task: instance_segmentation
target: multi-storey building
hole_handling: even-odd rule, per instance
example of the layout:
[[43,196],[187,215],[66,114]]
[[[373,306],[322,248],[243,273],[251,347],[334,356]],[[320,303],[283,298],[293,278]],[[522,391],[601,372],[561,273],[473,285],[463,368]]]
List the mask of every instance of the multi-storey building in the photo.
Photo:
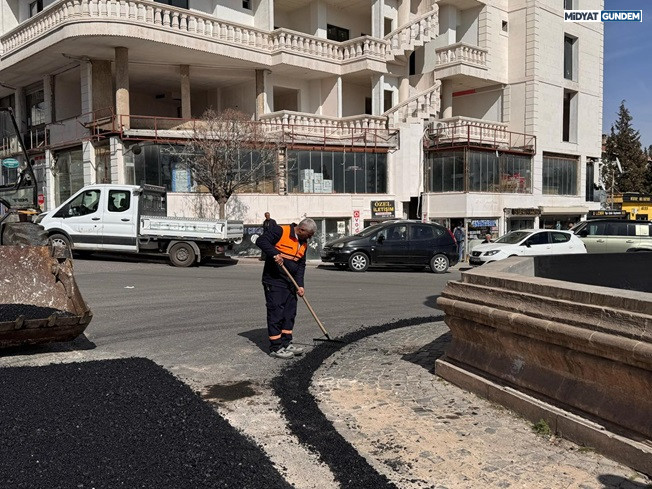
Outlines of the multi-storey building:
[[[590,202],[601,144],[603,24],[564,23],[563,8],[573,8],[572,0],[384,0],[343,2],[339,0],[58,0],[3,0],[0,69],[0,106],[13,106],[37,169],[45,209],[56,206],[83,185],[96,182],[149,183],[168,187],[168,213],[188,215],[214,213],[214,201],[195,185],[177,156],[192,123],[210,107],[218,112],[231,107],[250,115],[281,143],[277,179],[261,181],[229,201],[229,216],[257,225],[268,210],[278,222],[290,222],[305,215],[318,221],[321,239],[355,231],[372,221],[390,217],[422,218],[452,225],[463,220],[471,237],[490,229],[496,234],[520,227],[558,227],[579,219],[597,205]],[[583,0],[582,8],[602,9],[601,0]],[[4,157],[15,148],[5,141]]]

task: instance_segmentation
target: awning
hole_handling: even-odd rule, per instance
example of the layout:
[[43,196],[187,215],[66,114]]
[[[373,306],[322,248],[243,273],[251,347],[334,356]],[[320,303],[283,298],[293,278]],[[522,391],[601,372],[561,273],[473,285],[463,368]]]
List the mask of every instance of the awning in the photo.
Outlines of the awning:
[[562,207],[540,206],[541,214],[554,215],[571,215],[587,214],[589,209],[583,206],[570,206]]

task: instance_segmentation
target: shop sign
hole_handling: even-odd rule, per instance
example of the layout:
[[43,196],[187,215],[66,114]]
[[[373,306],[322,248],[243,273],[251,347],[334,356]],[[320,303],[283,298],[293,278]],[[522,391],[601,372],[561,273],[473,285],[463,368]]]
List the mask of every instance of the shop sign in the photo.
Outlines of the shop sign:
[[17,159],[13,158],[7,158],[2,160],[2,164],[5,168],[14,169],[19,167],[20,163]]
[[352,227],[352,234],[357,234],[361,232],[363,228],[363,222],[361,216],[361,211],[359,210],[353,210]]
[[382,201],[371,201],[371,218],[393,218],[395,215],[395,201],[384,200]]
[[608,217],[615,218],[620,218],[624,219],[627,217],[627,213],[621,210],[590,210],[587,215],[587,219],[600,218]]
[[650,195],[630,195],[626,194],[624,195],[623,196],[623,202],[652,202],[652,196]]
[[522,217],[533,217],[540,216],[541,212],[539,208],[506,208],[505,211],[507,216]]
[[483,227],[497,227],[497,221],[495,220],[472,220],[471,222],[471,226],[474,227],[478,228]]

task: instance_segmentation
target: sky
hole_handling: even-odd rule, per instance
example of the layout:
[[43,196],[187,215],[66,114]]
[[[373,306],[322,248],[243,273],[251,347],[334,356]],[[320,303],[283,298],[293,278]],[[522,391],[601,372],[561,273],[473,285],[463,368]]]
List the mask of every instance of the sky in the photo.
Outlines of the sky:
[[604,0],[604,10],[643,10],[643,22],[604,22],[604,68],[603,133],[609,134],[611,127],[616,120],[620,102],[625,99],[625,104],[633,118],[632,124],[639,132],[643,148],[652,145],[652,2],[648,0]]

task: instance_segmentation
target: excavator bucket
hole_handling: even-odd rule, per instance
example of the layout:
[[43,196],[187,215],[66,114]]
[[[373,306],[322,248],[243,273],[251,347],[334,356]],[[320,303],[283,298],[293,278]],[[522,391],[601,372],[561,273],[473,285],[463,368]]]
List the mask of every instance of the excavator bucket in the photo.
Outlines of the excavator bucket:
[[82,334],[92,317],[92,313],[80,294],[73,275],[73,262],[68,258],[59,258],[52,256],[56,248],[48,246],[21,246],[8,245],[0,247],[0,348],[60,341],[70,341]]

